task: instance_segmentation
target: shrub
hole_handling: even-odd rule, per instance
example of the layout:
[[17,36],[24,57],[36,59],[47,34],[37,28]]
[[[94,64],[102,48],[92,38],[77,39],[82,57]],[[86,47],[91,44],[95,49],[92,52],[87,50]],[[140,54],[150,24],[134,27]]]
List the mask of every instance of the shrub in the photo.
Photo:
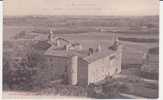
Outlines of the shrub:
[[19,55],[20,61],[17,61],[17,55],[13,55],[7,56],[10,54],[8,53],[7,52],[5,56],[4,54],[3,63],[3,84],[5,84],[4,86],[5,88],[7,84],[10,89],[23,90],[32,90],[34,87],[39,86],[37,87],[41,86],[46,83],[46,78],[38,77],[39,76],[41,72],[40,71],[44,72],[43,67],[47,66],[46,65],[45,60],[42,54],[38,51],[37,51],[30,46],[32,45],[27,45],[26,47],[25,45],[21,54],[20,51],[13,50],[13,53],[17,52]]

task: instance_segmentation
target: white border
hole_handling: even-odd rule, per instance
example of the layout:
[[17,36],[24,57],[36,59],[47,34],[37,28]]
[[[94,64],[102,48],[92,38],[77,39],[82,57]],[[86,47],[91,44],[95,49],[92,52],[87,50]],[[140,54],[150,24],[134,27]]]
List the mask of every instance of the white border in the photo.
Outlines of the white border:
[[[163,71],[163,65],[162,67],[163,63],[163,60],[162,62],[163,56],[163,51],[162,53],[163,49],[163,46],[162,48],[163,42],[163,1],[161,1],[160,4],[160,61],[159,65],[160,73],[159,78],[159,100],[163,100],[163,95],[161,95],[163,92],[163,80],[160,79],[163,77],[163,72],[160,72],[162,71]],[[1,51],[0,56],[0,65],[1,63],[0,70],[1,70],[0,73],[0,82],[2,83],[2,45],[3,35],[2,32],[3,34],[2,30],[3,30],[2,24],[3,26],[3,22],[2,18],[3,20],[3,14],[2,16],[3,10],[2,11],[3,6],[2,1],[0,1],[0,53]],[[2,100],[2,85],[1,83],[0,85],[0,90],[1,88],[0,94]]]
[[0,95],[2,100],[2,50],[3,46],[2,48],[3,42],[2,43],[3,39],[3,8],[2,10],[3,6],[3,2],[1,0],[0,3],[0,66],[1,64],[0,69],[0,84],[1,82],[0,87]]
[[159,61],[160,59],[159,63],[160,61],[159,66],[159,73],[160,71],[159,78],[159,99],[162,100],[163,99],[163,95],[160,94],[163,93],[162,89],[163,89],[162,85],[163,87],[163,80],[160,79],[163,77],[163,72],[162,74],[163,68],[162,69],[163,62],[161,61],[163,58],[163,51],[162,53],[163,49],[163,45],[162,47],[163,43],[163,1],[160,1],[160,40],[159,38],[160,44],[159,42],[160,50],[159,48],[160,52]]

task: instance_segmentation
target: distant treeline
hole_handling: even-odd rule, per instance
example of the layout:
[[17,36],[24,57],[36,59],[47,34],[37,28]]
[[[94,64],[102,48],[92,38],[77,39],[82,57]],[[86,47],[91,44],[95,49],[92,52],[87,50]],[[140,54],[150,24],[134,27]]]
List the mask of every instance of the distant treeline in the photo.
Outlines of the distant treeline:
[[[54,30],[51,30],[56,34],[68,34],[81,33],[94,32],[100,32],[99,29],[91,28],[74,28],[76,29],[72,28],[68,28],[56,29],[54,27]],[[50,29],[45,29],[41,28],[43,29],[36,29],[32,30],[32,32],[37,33],[44,34],[48,34],[50,31]]]
[[91,27],[89,26],[102,27],[113,27],[111,26],[117,27],[128,26],[132,27],[139,26],[146,26],[150,28],[152,27],[156,27],[156,29],[159,25],[159,17],[157,16],[152,16],[134,17],[120,17],[108,16],[104,17],[100,16],[93,17],[88,16],[84,17],[80,16],[74,17],[76,16],[44,16],[40,17],[36,16],[28,16],[24,17],[4,17],[4,25],[10,25],[23,26],[27,26],[50,27],[59,27],[76,26],[80,26],[78,27],[84,26]]
[[[130,28],[126,27],[106,27],[102,28],[98,27],[64,27],[60,28],[50,28],[54,30],[51,30],[56,34],[72,34],[77,33],[75,34],[84,33],[90,33],[97,32],[102,33],[100,32],[109,33],[118,33],[129,34],[127,33],[132,34],[154,34],[152,33],[158,34],[159,32],[158,30],[154,28],[152,29],[153,28],[147,29],[138,28],[136,29],[130,29],[131,27]],[[46,34],[50,32],[50,29],[44,28],[35,28],[37,29],[34,29],[31,31],[35,33]]]
[[159,40],[158,39],[150,38],[147,39],[143,38],[131,38],[123,37],[119,37],[119,40],[124,41],[137,42],[141,42],[145,43],[143,42],[148,43],[155,42],[159,42]]

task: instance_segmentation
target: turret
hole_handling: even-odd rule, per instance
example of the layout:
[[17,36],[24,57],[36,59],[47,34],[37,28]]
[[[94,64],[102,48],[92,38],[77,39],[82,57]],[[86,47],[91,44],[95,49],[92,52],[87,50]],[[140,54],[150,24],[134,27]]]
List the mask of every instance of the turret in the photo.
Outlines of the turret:
[[89,56],[93,55],[94,51],[93,52],[93,48],[89,48],[88,53]]
[[54,41],[56,42],[56,46],[59,47],[60,45],[60,41],[61,40],[57,39]]
[[102,51],[101,44],[99,42],[97,46],[96,52],[101,52]]
[[109,46],[109,49],[116,50],[119,48],[120,42],[119,44],[119,40],[116,35],[117,34],[114,34],[113,39],[113,44],[110,48]]
[[52,42],[53,38],[53,30],[51,28],[48,36],[48,41],[51,42]]

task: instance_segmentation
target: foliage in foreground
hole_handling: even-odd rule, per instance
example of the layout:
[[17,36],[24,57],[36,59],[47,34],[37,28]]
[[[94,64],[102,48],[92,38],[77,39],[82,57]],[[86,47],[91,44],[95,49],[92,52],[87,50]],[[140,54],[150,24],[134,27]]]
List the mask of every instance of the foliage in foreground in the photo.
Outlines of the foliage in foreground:
[[[31,90],[35,87],[40,87],[44,84],[46,83],[46,78],[42,78],[42,76],[40,76],[40,73],[44,72],[46,65],[46,61],[43,56],[42,53],[37,50],[36,50],[31,46],[33,45],[25,45],[27,46],[22,46],[23,48],[24,49],[20,48],[15,49],[11,52],[6,52],[2,54],[4,54],[3,59],[3,88],[4,90],[8,89],[13,90]],[[16,44],[19,45],[21,44]],[[20,49],[22,50],[19,50]]]

